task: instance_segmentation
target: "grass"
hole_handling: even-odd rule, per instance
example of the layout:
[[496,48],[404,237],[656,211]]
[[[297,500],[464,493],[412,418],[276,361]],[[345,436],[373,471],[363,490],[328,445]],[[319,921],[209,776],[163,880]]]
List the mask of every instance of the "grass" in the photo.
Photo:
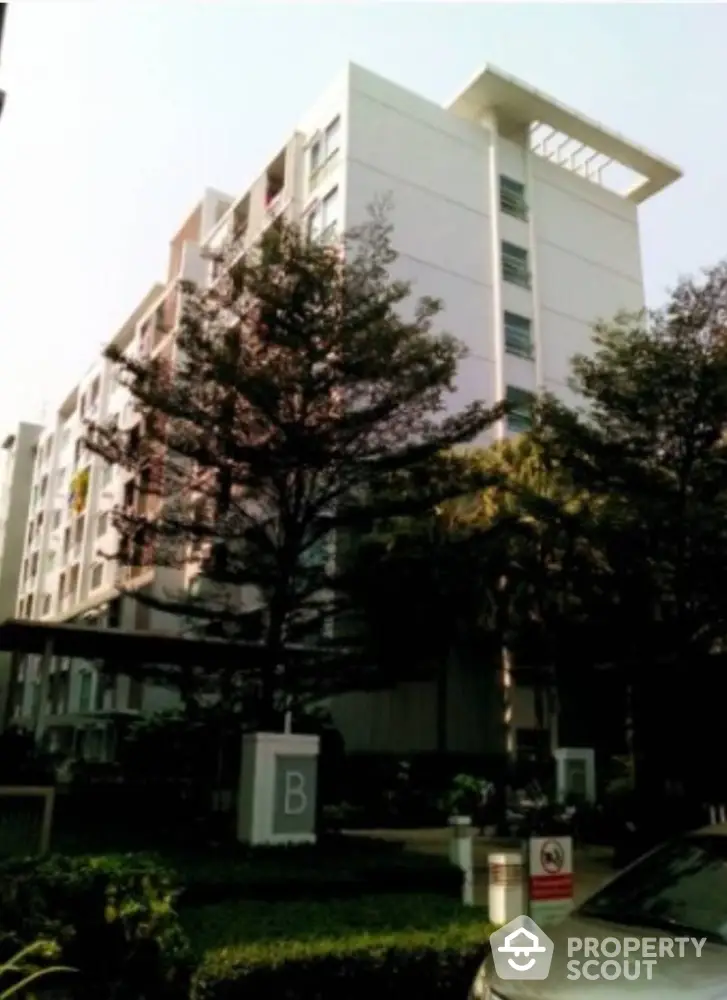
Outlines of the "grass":
[[242,901],[191,908],[182,912],[182,921],[199,961],[223,956],[227,961],[255,963],[258,957],[275,953],[291,957],[299,948],[309,955],[313,953],[349,952],[376,947],[393,947],[400,943],[457,940],[467,943],[479,941],[484,945],[490,930],[482,910],[464,907],[455,901],[432,895],[377,895],[330,902],[308,901],[293,903],[272,903]]

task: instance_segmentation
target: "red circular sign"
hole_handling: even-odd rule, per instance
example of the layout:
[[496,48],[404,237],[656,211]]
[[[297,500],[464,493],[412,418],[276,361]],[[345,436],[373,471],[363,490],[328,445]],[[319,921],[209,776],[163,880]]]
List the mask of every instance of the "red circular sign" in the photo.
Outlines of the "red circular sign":
[[541,846],[540,857],[541,865],[544,872],[555,875],[561,871],[565,862],[565,853],[560,842],[556,840],[548,840]]

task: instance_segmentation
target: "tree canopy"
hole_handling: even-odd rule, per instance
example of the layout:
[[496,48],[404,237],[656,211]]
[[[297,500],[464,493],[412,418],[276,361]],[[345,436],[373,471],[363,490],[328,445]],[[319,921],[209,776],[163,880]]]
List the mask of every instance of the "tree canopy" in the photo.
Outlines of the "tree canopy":
[[[336,551],[343,536],[402,509],[402,498],[389,488],[397,476],[429,483],[421,496],[407,489],[406,511],[449,497],[456,485],[425,472],[437,456],[476,438],[504,413],[504,408],[476,402],[457,412],[453,406],[458,370],[467,353],[457,339],[434,328],[442,304],[426,296],[413,302],[409,285],[390,276],[395,254],[385,212],[375,207],[368,222],[335,246],[312,242],[295,226],[279,220],[255,246],[222,258],[222,273],[210,287],[184,285],[181,318],[171,351],[145,357],[109,350],[134,401],[140,422],[130,430],[110,423],[90,427],[88,447],[130,472],[130,487],[114,518],[122,542],[113,556],[126,565],[183,570],[195,579],[193,589],[156,587],[137,596],[148,604],[182,617],[194,628],[224,636],[258,640],[263,654],[227,680],[228,694],[257,698],[262,724],[293,702],[366,683],[366,672],[344,667],[342,658],[321,659],[320,645],[330,638],[339,603]],[[313,650],[292,662],[288,651],[296,644]],[[171,670],[170,683],[181,682]]]

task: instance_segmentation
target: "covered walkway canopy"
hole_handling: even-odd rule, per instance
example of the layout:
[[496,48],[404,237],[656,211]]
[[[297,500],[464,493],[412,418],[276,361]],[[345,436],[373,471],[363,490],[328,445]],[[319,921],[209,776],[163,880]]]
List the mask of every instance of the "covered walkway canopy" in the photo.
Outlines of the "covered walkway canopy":
[[[0,624],[0,652],[10,652],[17,655],[32,654],[93,660],[98,659],[189,666],[194,666],[213,659],[220,667],[239,665],[241,658],[263,657],[265,649],[260,642],[230,640],[218,638],[194,638],[162,632],[128,630],[73,623],[56,623],[28,620],[10,619]],[[286,657],[309,657],[315,650],[308,646],[289,645],[286,649]]]

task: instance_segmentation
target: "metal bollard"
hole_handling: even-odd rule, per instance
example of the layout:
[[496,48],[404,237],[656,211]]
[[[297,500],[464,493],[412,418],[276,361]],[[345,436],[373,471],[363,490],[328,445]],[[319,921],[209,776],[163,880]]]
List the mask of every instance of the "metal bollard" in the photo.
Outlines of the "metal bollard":
[[488,898],[490,922],[498,926],[506,924],[520,915],[527,913],[527,906],[524,857],[521,853],[509,852],[488,855],[489,881],[489,891]]
[[450,846],[450,861],[462,871],[462,901],[464,905],[470,906],[474,905],[473,841],[472,821],[470,817],[455,816],[449,819],[449,824],[453,831],[453,835]]

